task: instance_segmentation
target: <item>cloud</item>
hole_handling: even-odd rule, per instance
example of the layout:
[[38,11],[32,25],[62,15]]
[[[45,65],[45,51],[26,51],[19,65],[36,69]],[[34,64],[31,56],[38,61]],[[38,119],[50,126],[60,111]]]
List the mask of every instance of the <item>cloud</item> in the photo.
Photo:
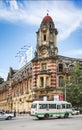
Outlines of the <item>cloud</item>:
[[73,50],[69,51],[73,54],[71,55],[82,55],[82,49],[77,49],[79,50]]
[[69,57],[76,58],[82,57],[82,49],[77,49],[79,50],[71,50],[62,52],[62,55],[68,56],[69,53]]
[[10,3],[10,6],[11,10],[15,9],[13,10],[18,10],[19,7],[17,2],[15,1],[17,0],[12,1],[12,0],[8,3]]
[[4,78],[4,80],[6,80],[8,75],[8,72],[2,69],[0,69],[0,77]]
[[7,21],[15,23],[15,22],[19,22],[19,21],[23,23],[28,24],[40,25],[41,22],[43,17],[46,15],[48,9],[50,11],[49,13],[51,17],[52,17],[56,27],[58,28],[59,35],[58,36],[58,40],[60,41],[65,39],[70,36],[72,32],[79,28],[81,25],[82,27],[82,19],[81,15],[82,13],[82,9],[77,8],[73,5],[72,1],[41,1],[23,1],[24,2],[13,0],[15,1],[9,0],[8,0],[4,3],[3,1],[0,1],[0,19],[7,20]]

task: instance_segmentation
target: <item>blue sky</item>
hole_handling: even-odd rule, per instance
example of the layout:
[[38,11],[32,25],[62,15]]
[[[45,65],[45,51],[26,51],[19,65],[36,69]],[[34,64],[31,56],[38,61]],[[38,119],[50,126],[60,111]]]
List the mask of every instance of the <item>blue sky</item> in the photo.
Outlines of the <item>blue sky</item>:
[[49,10],[49,14],[52,18],[55,24],[55,26],[58,30],[57,44],[59,52],[57,53],[60,55],[76,58],[81,58],[82,60],[82,1],[80,0],[1,0],[3,1],[0,0],[0,76],[1,76],[6,80],[7,75],[9,71],[10,66],[11,67],[14,69],[19,69],[20,67],[19,61],[19,57],[15,57],[20,50],[21,52],[21,48],[25,46],[23,45],[31,45],[33,49],[33,54],[36,47],[36,32],[37,32],[43,18],[47,13],[47,10]]

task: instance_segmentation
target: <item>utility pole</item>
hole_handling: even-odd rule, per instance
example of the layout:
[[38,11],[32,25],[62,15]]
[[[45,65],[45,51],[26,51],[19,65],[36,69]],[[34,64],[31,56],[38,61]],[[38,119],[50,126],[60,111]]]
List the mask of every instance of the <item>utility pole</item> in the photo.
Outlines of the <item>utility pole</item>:
[[65,82],[65,89],[64,96],[65,96],[64,100],[66,101],[67,97],[67,86],[71,86],[72,84],[73,83],[66,84]]

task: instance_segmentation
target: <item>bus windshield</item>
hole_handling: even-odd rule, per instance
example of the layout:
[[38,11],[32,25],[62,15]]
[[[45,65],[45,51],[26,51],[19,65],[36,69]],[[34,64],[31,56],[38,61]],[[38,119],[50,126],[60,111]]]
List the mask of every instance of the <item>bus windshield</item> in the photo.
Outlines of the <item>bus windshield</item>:
[[37,104],[33,104],[32,103],[31,108],[37,108]]

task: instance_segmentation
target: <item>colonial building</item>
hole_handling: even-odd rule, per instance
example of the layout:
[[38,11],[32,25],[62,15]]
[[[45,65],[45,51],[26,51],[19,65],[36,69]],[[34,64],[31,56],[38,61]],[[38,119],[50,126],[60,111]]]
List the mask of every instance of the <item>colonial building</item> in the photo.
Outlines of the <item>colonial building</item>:
[[56,95],[59,96],[59,100],[64,100],[64,89],[63,78],[65,77],[69,80],[70,80],[70,76],[73,68],[77,61],[82,65],[82,60],[58,55],[57,40],[58,31],[57,30],[55,27],[55,25],[52,18],[47,14],[43,19],[37,32],[37,42],[36,46],[35,55],[33,59],[28,63],[20,69],[16,71],[11,68],[9,73],[8,76],[7,81],[6,81],[0,85],[0,109],[2,109],[12,111],[16,110],[17,112],[21,112],[25,111],[28,112],[30,108],[31,102],[35,100],[45,100],[43,99],[51,100],[55,100]]

